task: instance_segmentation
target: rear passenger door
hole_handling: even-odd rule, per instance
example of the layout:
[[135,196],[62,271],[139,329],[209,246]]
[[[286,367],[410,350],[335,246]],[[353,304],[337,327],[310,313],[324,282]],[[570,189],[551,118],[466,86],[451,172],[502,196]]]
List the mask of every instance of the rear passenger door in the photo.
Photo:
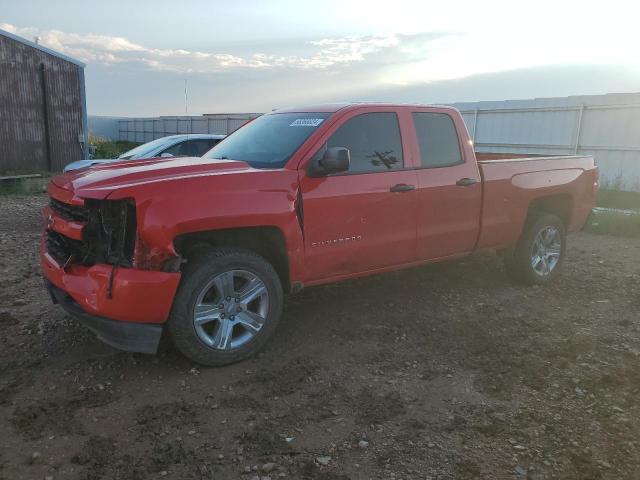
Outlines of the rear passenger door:
[[416,135],[416,156],[419,164],[416,171],[418,176],[417,197],[417,255],[420,260],[428,260],[470,252],[474,247],[479,233],[482,189],[480,174],[471,146],[462,144],[458,132],[466,128],[459,116],[452,116],[441,111],[425,109],[411,112]]
[[309,177],[302,170],[300,182],[303,200],[305,241],[306,281],[312,283],[325,279],[363,272],[414,261],[416,253],[416,198],[415,194],[416,172],[405,167],[407,144],[403,140],[397,113],[391,109],[352,114],[327,133],[323,142],[312,154],[321,156],[327,147],[343,147],[349,149],[352,158],[349,172],[318,178]]

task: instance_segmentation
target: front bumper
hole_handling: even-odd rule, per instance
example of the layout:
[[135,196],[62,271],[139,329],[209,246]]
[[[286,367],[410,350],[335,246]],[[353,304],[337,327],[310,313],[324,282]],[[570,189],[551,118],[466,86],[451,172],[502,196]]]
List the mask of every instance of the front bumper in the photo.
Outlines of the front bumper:
[[101,340],[108,345],[121,350],[141,353],[156,354],[162,333],[162,326],[158,324],[148,324],[118,321],[88,314],[65,292],[48,281],[44,281],[54,303],[61,305],[68,313],[77,318]]
[[[91,219],[89,210],[83,199],[76,198],[72,192],[61,188],[50,182],[48,188],[51,199],[50,205],[43,209],[43,224],[40,248],[40,260],[42,271],[53,299],[73,315],[78,317],[106,343],[121,349],[151,353],[156,351],[163,324],[167,321],[180,280],[180,273],[129,268],[132,263],[117,267],[107,262],[110,256],[92,254],[91,243],[98,241],[112,241],[95,235],[95,224],[86,239],[84,232]],[[118,246],[109,245],[122,254],[127,246],[125,238]],[[125,228],[136,228],[128,224],[116,232],[125,236]],[[101,217],[100,224],[103,230],[105,219]],[[84,260],[75,262],[76,256]],[[134,255],[125,255],[126,259]]]
[[[74,264],[64,268],[55,261],[42,244],[40,255],[42,270],[53,300],[74,316],[79,318],[88,327],[104,342],[121,350],[145,353],[156,353],[163,325],[169,317],[174,297],[180,281],[180,273],[138,270],[129,268],[115,268],[107,264],[97,264],[90,267]],[[108,294],[110,275],[113,275],[110,297]]]
[[[127,322],[142,323],[164,323],[168,318],[180,279],[180,273],[141,270],[121,267],[114,269],[112,265],[102,264],[87,266],[73,264],[64,268],[57,263],[42,243],[40,257],[43,274],[47,280],[70,296],[85,313]],[[111,296],[108,295],[110,279],[112,275]]]

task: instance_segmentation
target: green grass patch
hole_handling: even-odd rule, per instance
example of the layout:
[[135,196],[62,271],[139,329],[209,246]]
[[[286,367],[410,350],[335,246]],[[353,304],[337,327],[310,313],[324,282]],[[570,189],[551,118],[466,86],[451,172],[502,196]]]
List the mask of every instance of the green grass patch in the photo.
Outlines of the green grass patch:
[[640,237],[640,210],[619,210],[607,208],[597,208],[593,210],[585,226],[585,230],[592,233],[614,235],[632,237]]
[[41,193],[46,191],[46,186],[51,177],[50,173],[44,173],[41,177],[33,178],[21,178],[0,180],[0,196],[15,195],[29,195]]
[[621,191],[602,189],[598,191],[596,202],[596,206],[600,207],[627,210],[635,210],[640,211],[640,192]]
[[92,136],[90,138],[90,144],[94,149],[93,158],[100,159],[113,159],[139,145],[140,143],[125,141],[112,141],[100,137]]

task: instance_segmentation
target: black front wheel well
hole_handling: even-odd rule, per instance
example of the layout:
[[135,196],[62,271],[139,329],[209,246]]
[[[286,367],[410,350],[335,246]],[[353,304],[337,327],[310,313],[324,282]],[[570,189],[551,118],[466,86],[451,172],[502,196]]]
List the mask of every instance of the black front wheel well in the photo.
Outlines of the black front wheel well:
[[284,292],[290,291],[289,267],[286,244],[283,233],[278,227],[270,226],[250,227],[194,232],[181,235],[174,240],[174,245],[178,253],[185,259],[186,263],[197,261],[198,256],[204,251],[209,251],[214,248],[241,248],[249,250],[259,255],[269,262],[276,271],[281,281]]

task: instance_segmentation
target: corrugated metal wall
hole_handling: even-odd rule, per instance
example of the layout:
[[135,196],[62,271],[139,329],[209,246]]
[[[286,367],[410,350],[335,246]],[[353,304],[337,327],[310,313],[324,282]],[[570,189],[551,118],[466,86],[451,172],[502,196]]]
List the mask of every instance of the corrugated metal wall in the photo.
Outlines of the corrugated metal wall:
[[119,128],[119,140],[124,140],[143,143],[168,135],[196,133],[211,134],[228,134],[234,131],[251,119],[261,114],[247,113],[249,114],[216,114],[197,116],[172,116],[152,118],[131,118],[118,120]]
[[84,88],[84,74],[83,67],[11,38],[0,32],[0,172],[7,173],[37,172],[46,170],[59,171],[69,162],[83,158],[83,132],[84,104],[82,92]]
[[461,111],[478,152],[506,152],[528,154],[584,154],[593,155],[600,170],[602,187],[618,190],[640,191],[640,93],[627,94],[617,94],[493,102],[462,103],[452,104]]

